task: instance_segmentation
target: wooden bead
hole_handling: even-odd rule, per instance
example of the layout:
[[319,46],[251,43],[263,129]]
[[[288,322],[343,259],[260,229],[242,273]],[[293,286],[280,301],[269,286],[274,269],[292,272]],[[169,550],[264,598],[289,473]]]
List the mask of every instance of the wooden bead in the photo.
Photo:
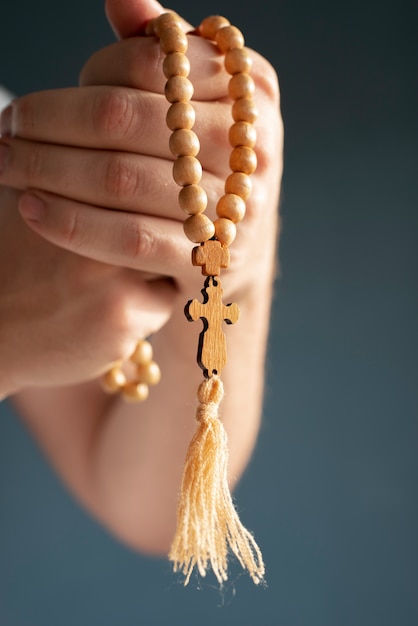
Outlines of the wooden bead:
[[192,98],[194,91],[193,86],[191,82],[187,77],[183,76],[173,76],[167,80],[165,87],[165,94],[166,98],[170,103],[179,102],[188,102]]
[[188,214],[193,215],[204,212],[207,206],[207,195],[204,189],[198,185],[194,184],[183,187],[179,194],[179,204],[182,210]]
[[158,365],[155,361],[151,361],[137,367],[137,377],[139,382],[148,385],[152,386],[158,384],[161,379],[161,373],[160,369]]
[[252,182],[250,177],[246,174],[238,171],[239,172],[234,172],[227,177],[225,184],[225,193],[232,193],[240,196],[244,201],[250,196],[252,189]]
[[230,80],[228,86],[228,92],[230,97],[234,100],[241,98],[248,97],[252,97],[255,91],[255,87],[253,79],[248,74],[244,73],[238,73],[233,76]]
[[191,129],[195,122],[195,111],[192,105],[187,102],[176,102],[169,107],[166,117],[166,122],[169,129],[173,131],[179,129]]
[[222,217],[214,221],[215,233],[216,238],[224,245],[228,246],[232,244],[236,237],[237,232],[235,224],[231,220]]
[[235,223],[239,222],[244,218],[246,210],[246,206],[244,200],[240,196],[233,194],[226,194],[220,198],[217,204],[216,210],[218,217],[226,218],[230,220]]
[[190,63],[188,58],[185,54],[178,52],[174,52],[169,54],[164,58],[163,65],[163,71],[166,78],[170,78],[173,76],[183,76],[187,77],[190,72]]
[[214,236],[215,230],[213,222],[203,213],[200,213],[187,218],[183,224],[185,234],[189,240],[195,243],[201,243],[210,239]]
[[145,26],[145,35],[148,36],[154,36],[155,34],[155,18],[153,18],[148,21]]
[[180,17],[174,12],[166,12],[161,14],[153,20],[153,26],[155,35],[161,39],[162,36],[165,30],[172,27],[182,28],[182,23]]
[[198,159],[192,156],[181,156],[173,163],[173,177],[176,183],[181,186],[196,184],[200,182],[202,175],[202,167]]
[[226,53],[224,62],[225,68],[228,73],[232,75],[239,73],[249,73],[251,70],[253,62],[248,52],[245,48],[233,48]]
[[215,41],[217,45],[221,52],[225,53],[230,50],[236,48],[244,48],[244,38],[240,30],[234,26],[230,25],[222,28],[218,30],[215,36]]
[[184,54],[187,50],[188,46],[188,42],[186,34],[179,28],[175,26],[164,29],[160,37],[160,42],[161,50],[166,54],[175,53],[175,52]]
[[131,361],[137,365],[141,365],[147,363],[151,361],[153,357],[153,350],[152,345],[147,340],[142,340],[137,343],[136,349],[130,358]]
[[231,24],[225,17],[217,15],[213,16],[209,16],[203,20],[199,27],[199,32],[201,36],[207,39],[214,40],[216,34],[218,30]]
[[124,399],[129,402],[141,402],[145,401],[148,397],[149,393],[149,389],[147,385],[141,382],[131,381],[124,386],[122,390],[122,394]]
[[242,172],[246,174],[252,174],[255,170],[257,166],[257,158],[255,152],[250,148],[245,146],[241,146],[233,149],[230,158],[230,167],[233,172]]
[[104,390],[109,393],[117,393],[126,383],[126,377],[124,373],[120,368],[120,366],[116,366],[111,369],[103,376],[102,381],[102,385]]
[[252,98],[240,98],[233,103],[232,110],[232,116],[235,122],[244,121],[250,123],[254,123],[258,116],[258,111],[254,102]]
[[246,146],[251,148],[255,145],[256,141],[256,131],[253,125],[246,122],[241,121],[233,124],[229,131],[229,138],[230,144],[234,147],[242,146]]
[[170,150],[175,157],[184,156],[196,156],[200,149],[200,143],[198,137],[192,130],[186,129],[180,129],[173,132],[169,140],[169,146]]

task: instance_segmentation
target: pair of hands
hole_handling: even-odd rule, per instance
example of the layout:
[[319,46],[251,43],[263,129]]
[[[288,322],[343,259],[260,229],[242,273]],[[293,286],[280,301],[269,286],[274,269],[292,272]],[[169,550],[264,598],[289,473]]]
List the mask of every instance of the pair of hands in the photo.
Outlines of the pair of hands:
[[[172,179],[172,157],[168,148],[169,131],[165,125],[166,102],[163,92],[165,79],[160,68],[162,55],[155,38],[133,35],[140,32],[147,20],[164,11],[154,0],[137,0],[134,6],[119,0],[107,0],[107,14],[122,40],[94,54],[80,73],[80,87],[35,93],[16,100],[1,116],[0,245],[0,397],[29,386],[52,386],[77,383],[97,377],[114,361],[129,356],[138,338],[158,332],[171,317],[180,295],[182,302],[197,295],[203,281],[198,270],[190,265],[190,244],[182,231],[184,216],[176,203],[179,189]],[[278,113],[278,92],[275,74],[270,65],[256,53],[252,54],[259,112],[257,154],[259,167],[253,177],[253,191],[232,249],[232,263],[223,283],[226,298],[240,300],[261,273],[271,272],[271,242],[274,237],[281,164],[281,124]],[[195,130],[201,142],[200,160],[204,169],[203,183],[209,198],[208,214],[214,218],[214,208],[229,170],[230,147],[226,138],[231,121],[223,59],[211,43],[190,35],[189,49],[196,115]]]

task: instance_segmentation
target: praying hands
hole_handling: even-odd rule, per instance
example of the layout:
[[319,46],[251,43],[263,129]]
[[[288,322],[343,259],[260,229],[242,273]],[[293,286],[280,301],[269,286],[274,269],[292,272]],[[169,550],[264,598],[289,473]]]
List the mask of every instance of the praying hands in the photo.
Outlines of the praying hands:
[[[107,14],[121,41],[95,53],[80,72],[80,87],[35,93],[17,99],[2,113],[0,151],[0,397],[10,396],[59,474],[78,499],[117,536],[130,545],[149,552],[166,552],[174,533],[177,495],[186,448],[194,429],[193,408],[201,371],[196,364],[197,329],[184,318],[184,303],[199,296],[203,277],[190,260],[192,246],[183,233],[184,214],[178,206],[178,188],[172,177],[173,156],[170,151],[160,47],[154,37],[144,36],[144,25],[164,10],[155,0],[138,0],[134,3],[107,0]],[[276,74],[267,61],[251,51],[258,111],[256,152],[258,162],[246,211],[231,249],[231,264],[223,275],[224,302],[238,302],[241,320],[228,330],[228,361],[223,376],[228,392],[221,411],[230,442],[230,480],[233,485],[245,468],[256,439],[261,413],[265,355],[276,254],[278,196],[281,176],[282,135]],[[203,168],[202,186],[208,195],[208,215],[214,219],[217,199],[224,193],[224,181],[230,172],[228,130],[231,124],[228,76],[214,44],[189,34],[190,79],[194,87],[193,104],[197,117],[193,128],[200,140],[199,158]],[[97,379],[116,361],[128,359],[139,338],[151,336],[155,357],[162,371],[162,382],[139,407],[103,393]]]

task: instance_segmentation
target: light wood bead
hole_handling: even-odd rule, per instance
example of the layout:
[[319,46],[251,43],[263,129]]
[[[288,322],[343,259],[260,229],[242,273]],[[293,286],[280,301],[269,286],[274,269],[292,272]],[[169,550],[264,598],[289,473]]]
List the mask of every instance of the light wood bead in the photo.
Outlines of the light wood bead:
[[173,177],[176,183],[181,186],[196,184],[200,182],[202,175],[202,166],[198,159],[192,156],[184,156],[177,158],[173,165]]
[[154,36],[155,34],[155,18],[152,18],[154,19],[150,19],[146,24],[145,29],[145,35],[148,36]]
[[240,121],[233,124],[229,131],[229,139],[231,146],[236,147],[242,146],[246,146],[251,148],[255,145],[256,141],[256,131],[253,125],[247,122]]
[[252,77],[245,73],[238,73],[233,76],[230,80],[228,86],[228,92],[230,97],[234,100],[241,98],[248,97],[252,97],[255,90],[255,86]]
[[150,362],[153,357],[153,350],[152,346],[149,341],[144,340],[140,340],[137,344],[136,348],[130,359],[134,364],[139,365]]
[[172,27],[182,28],[182,23],[180,17],[174,12],[166,12],[161,14],[153,20],[153,28],[155,35],[161,39],[162,36],[165,30]]
[[222,28],[218,30],[215,36],[215,41],[217,45],[221,52],[225,53],[232,49],[237,48],[244,48],[244,38],[240,30],[234,26],[230,25]]
[[218,217],[226,218],[230,220],[236,224],[244,218],[246,210],[246,206],[244,200],[239,196],[235,194],[226,194],[220,198],[217,204],[216,210]]
[[184,156],[196,156],[200,149],[200,143],[198,137],[192,130],[186,129],[179,129],[172,133],[169,140],[169,146],[170,150],[175,157]]
[[244,146],[239,146],[241,147],[234,148],[231,154],[230,159],[230,167],[233,172],[242,172],[246,174],[252,174],[256,170],[257,164],[257,160],[256,153],[251,148]]
[[178,75],[187,77],[190,72],[190,63],[188,58],[185,54],[178,52],[172,52],[165,57],[163,63],[163,71],[166,78],[170,78]]
[[188,42],[186,34],[179,28],[175,26],[164,29],[160,37],[160,42],[161,50],[166,54],[174,53],[176,52],[184,54],[187,50],[188,46]]
[[131,381],[124,386],[122,390],[122,394],[124,399],[129,402],[142,402],[147,399],[149,394],[149,390],[148,385],[141,382]]
[[210,239],[215,235],[215,228],[213,223],[204,213],[200,213],[191,216],[184,221],[183,226],[185,234],[189,240],[195,243],[201,243]]
[[226,218],[221,217],[214,221],[215,233],[216,238],[224,245],[228,246],[232,244],[236,237],[237,232],[235,224],[230,220]]
[[224,63],[226,71],[230,74],[234,75],[238,73],[246,73],[248,74],[251,70],[253,62],[248,52],[245,48],[233,48],[226,53]]
[[183,76],[171,76],[167,81],[165,87],[165,94],[166,98],[170,103],[179,102],[188,102],[192,98],[194,91],[193,86],[191,82],[187,77]]
[[166,122],[169,129],[173,131],[180,129],[191,129],[195,122],[195,111],[192,105],[188,102],[176,102],[169,107],[166,117]]
[[235,122],[244,121],[250,123],[254,123],[258,116],[258,111],[254,101],[252,98],[240,98],[233,103],[232,108],[232,116]]
[[152,386],[158,384],[161,379],[161,373],[160,369],[158,365],[155,361],[151,361],[138,366],[136,372],[138,380],[141,383]]
[[116,366],[111,369],[103,376],[102,381],[102,385],[104,390],[109,393],[116,393],[120,391],[126,383],[126,377],[124,373],[120,368],[120,366]]
[[216,34],[218,30],[226,26],[231,25],[228,19],[222,16],[216,15],[212,15],[214,16],[209,16],[203,20],[199,27],[199,32],[201,36],[207,39],[214,40]]
[[207,195],[205,191],[201,186],[194,184],[183,187],[179,194],[179,204],[182,210],[188,214],[193,215],[204,212],[207,206]]
[[252,189],[252,181],[249,175],[242,172],[234,172],[227,177],[225,184],[225,193],[232,193],[240,196],[244,201],[250,196]]

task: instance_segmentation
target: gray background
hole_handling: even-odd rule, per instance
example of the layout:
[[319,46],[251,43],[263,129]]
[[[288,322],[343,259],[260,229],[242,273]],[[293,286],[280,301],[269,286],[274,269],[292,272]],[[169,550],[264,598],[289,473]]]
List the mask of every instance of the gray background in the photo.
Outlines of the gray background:
[[[149,626],[414,626],[418,623],[417,504],[417,308],[416,111],[417,11],[412,0],[355,0],[347,1],[265,0],[253,5],[236,0],[188,2],[182,0],[172,6],[196,24],[208,13],[223,13],[245,30],[248,43],[270,59],[280,74],[286,135],[286,163],[282,201],[283,227],[280,254],[283,275],[277,286],[269,354],[265,414],[257,450],[236,494],[241,514],[262,545],[267,563],[268,588],[255,588],[236,568],[222,593],[211,578],[183,588],[166,561],[143,558],[121,547],[79,509],[59,484],[7,404],[0,406],[0,626],[131,626],[142,624]],[[17,93],[75,83],[82,63],[95,49],[113,40],[104,19],[101,0],[73,0],[67,4],[43,0],[1,8],[0,81]]]

